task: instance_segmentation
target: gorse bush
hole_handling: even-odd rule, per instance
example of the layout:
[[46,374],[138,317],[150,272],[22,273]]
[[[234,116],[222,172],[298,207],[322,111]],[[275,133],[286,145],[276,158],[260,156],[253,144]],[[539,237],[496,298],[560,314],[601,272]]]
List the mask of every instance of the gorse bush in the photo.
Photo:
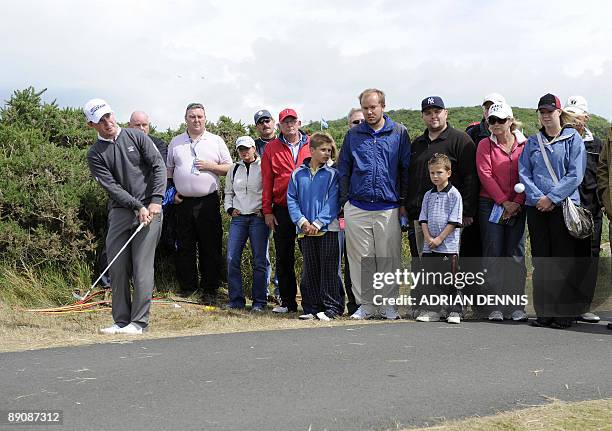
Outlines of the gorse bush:
[[91,143],[95,135],[84,123],[82,114],[71,108],[61,109],[54,103],[42,103],[41,93],[30,88],[16,93],[0,112],[0,258],[3,264],[22,268],[72,265],[92,261],[97,239],[101,234],[105,219],[104,194],[90,178],[85,161],[87,142]]

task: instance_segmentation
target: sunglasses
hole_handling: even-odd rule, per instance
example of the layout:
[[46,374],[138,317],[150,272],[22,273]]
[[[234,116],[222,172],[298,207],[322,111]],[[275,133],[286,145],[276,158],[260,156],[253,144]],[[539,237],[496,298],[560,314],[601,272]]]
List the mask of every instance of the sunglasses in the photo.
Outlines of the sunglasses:
[[360,120],[353,120],[351,123],[351,124],[356,125],[361,124],[364,120],[362,119],[358,119]]
[[489,116],[488,121],[488,122],[490,125],[499,124],[504,124],[507,122],[508,118],[502,119],[493,116]]
[[268,118],[264,118],[266,119],[261,119],[256,123],[259,125],[263,124],[267,124],[271,122],[272,120]]

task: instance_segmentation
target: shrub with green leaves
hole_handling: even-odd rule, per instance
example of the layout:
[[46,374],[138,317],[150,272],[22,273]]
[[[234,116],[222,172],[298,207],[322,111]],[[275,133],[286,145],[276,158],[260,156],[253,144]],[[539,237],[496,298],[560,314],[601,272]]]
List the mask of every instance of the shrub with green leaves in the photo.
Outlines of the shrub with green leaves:
[[101,190],[90,178],[85,159],[87,142],[91,143],[96,134],[86,127],[82,114],[71,108],[61,109],[54,103],[43,103],[41,97],[42,93],[30,88],[15,93],[0,112],[0,255],[2,264],[21,268],[54,266],[59,267],[91,261],[94,257],[96,238],[100,236],[105,216],[105,199]]

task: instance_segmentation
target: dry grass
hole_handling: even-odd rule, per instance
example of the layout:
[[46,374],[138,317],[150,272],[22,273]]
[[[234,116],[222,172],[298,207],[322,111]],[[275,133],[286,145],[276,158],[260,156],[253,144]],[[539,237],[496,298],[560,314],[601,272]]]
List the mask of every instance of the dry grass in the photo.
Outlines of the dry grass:
[[[118,335],[111,336],[98,334],[99,327],[109,326],[113,323],[110,308],[92,312],[54,315],[31,313],[9,307],[0,303],[0,352],[29,350],[54,347],[132,340],[134,337]],[[182,302],[176,302],[181,308],[176,308],[173,303],[154,303],[152,307],[150,330],[137,339],[149,339],[224,333],[338,326],[362,323],[343,318],[331,322],[311,321],[299,321],[294,314],[287,316],[273,315],[270,310],[262,314],[253,315],[248,312],[228,311],[216,308],[212,309],[200,305]],[[367,324],[376,324],[378,321],[368,321]]]
[[513,431],[549,431],[553,430],[574,431],[608,431],[612,430],[612,399],[605,399],[579,402],[564,402],[556,400],[547,405],[502,413],[493,416],[472,418],[461,420],[445,422],[436,426],[424,428],[411,428],[410,431],[498,431],[502,430]]

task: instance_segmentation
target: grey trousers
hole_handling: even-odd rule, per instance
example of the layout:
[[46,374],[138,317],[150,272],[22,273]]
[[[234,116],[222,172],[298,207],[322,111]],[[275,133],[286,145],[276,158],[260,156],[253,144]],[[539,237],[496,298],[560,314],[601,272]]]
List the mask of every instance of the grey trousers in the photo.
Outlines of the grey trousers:
[[[114,322],[121,327],[133,322],[144,328],[148,325],[152,294],[154,287],[154,264],[155,250],[161,234],[162,219],[161,214],[138,233],[110,268],[112,291],[112,313]],[[106,240],[106,245],[109,261],[113,259],[139,225],[137,214],[132,210],[121,208],[112,208],[109,212],[108,220],[109,228]],[[132,296],[130,290],[130,280],[132,280],[134,291]]]
[[386,285],[380,290],[374,290],[373,285],[374,273],[392,273],[401,268],[401,232],[397,208],[388,210],[370,211],[363,210],[347,202],[344,207],[347,250],[351,274],[352,288],[357,304],[361,304],[368,312],[373,313],[378,308],[374,303],[374,295],[380,295],[384,298],[397,298],[399,291],[399,284]]

